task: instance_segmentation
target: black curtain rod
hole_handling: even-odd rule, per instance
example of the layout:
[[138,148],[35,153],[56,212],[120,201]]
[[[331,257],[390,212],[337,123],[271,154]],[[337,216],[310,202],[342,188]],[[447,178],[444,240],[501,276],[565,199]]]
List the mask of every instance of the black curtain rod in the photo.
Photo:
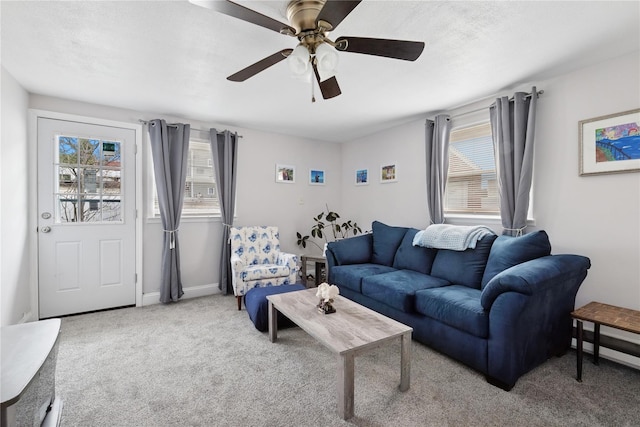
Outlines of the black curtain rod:
[[[190,128],[190,130],[203,133],[208,133],[211,131],[207,130],[203,130],[195,128]],[[138,121],[143,124],[147,126],[149,122],[145,120],[139,119]],[[171,124],[167,124],[167,126],[172,127],[176,127],[177,129],[177,125]],[[243,138],[243,136],[241,135],[237,135],[238,138]]]
[[[466,115],[471,114],[491,108],[492,104],[487,107],[483,107],[479,108],[469,111],[454,115],[450,116],[451,119],[461,117]],[[535,93],[539,96],[543,94],[544,94],[544,90],[540,90]],[[531,97],[533,93],[528,93],[525,95],[525,99]],[[512,102],[513,98],[514,97],[512,97],[508,99]]]

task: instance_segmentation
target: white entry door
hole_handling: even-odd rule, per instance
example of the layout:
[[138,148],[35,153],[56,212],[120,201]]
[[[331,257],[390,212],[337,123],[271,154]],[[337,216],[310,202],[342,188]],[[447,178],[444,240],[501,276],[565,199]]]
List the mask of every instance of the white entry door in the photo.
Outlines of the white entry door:
[[135,304],[136,255],[135,160],[136,130],[39,117],[37,121],[38,163],[38,259],[39,318],[45,318]]

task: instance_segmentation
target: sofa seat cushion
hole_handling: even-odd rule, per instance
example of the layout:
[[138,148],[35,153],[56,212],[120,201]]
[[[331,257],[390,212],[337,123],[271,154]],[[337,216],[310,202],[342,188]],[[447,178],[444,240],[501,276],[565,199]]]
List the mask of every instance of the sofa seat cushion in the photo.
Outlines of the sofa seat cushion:
[[436,277],[447,280],[453,284],[462,285],[480,290],[483,276],[492,245],[497,237],[496,235],[487,235],[477,242],[474,249],[469,248],[463,251],[459,251],[440,249],[436,254],[430,274]]
[[412,228],[406,231],[406,233],[399,247],[396,252],[394,260],[393,267],[399,269],[407,269],[419,272],[425,274],[430,274],[433,262],[437,252],[437,249],[417,246],[413,246],[413,239],[419,230]]
[[415,297],[416,301],[415,308],[417,312],[456,328],[481,338],[487,338],[489,329],[489,312],[484,310],[480,302],[481,290],[459,285],[447,286],[416,291]]
[[274,278],[288,276],[290,273],[290,268],[286,266],[274,264],[257,264],[248,266],[242,271],[240,276],[242,280],[246,282],[254,280],[263,279]]
[[369,263],[363,264],[344,265],[332,267],[330,273],[333,281],[340,286],[344,287],[362,294],[362,279],[369,276],[396,271],[393,267]]
[[448,281],[423,274],[410,270],[400,270],[376,275],[363,278],[362,283],[362,294],[404,312],[414,312],[416,291],[431,288],[451,285]]

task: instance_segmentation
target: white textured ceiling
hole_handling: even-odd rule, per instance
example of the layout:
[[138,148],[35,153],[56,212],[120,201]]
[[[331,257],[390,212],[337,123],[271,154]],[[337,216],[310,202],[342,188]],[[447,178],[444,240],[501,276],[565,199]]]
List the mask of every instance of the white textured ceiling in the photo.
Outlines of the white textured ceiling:
[[[640,49],[640,2],[533,1],[389,1],[363,0],[329,37],[350,36],[373,37],[424,41],[426,46],[421,58],[413,62],[342,52],[337,76],[343,95],[326,101],[316,91],[317,102],[311,103],[311,86],[292,79],[284,61],[242,83],[226,81],[227,76],[281,49],[295,47],[297,40],[184,1],[1,1],[1,64],[28,92],[158,114],[165,114],[221,125],[269,131],[329,141],[349,141],[390,126],[496,94],[504,90],[550,78],[558,74]],[[243,5],[286,23],[285,13],[287,1],[238,1]]]

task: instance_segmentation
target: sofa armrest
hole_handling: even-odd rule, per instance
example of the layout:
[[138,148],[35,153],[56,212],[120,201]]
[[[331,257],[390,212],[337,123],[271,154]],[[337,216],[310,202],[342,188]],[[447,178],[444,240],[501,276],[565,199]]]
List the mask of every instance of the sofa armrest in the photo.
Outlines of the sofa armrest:
[[496,299],[502,294],[508,292],[514,292],[526,295],[530,295],[547,292],[550,288],[566,287],[568,292],[577,292],[578,288],[584,279],[591,264],[589,258],[583,256],[563,254],[564,255],[551,255],[524,262],[501,272],[491,279],[482,291],[481,298],[481,305],[486,310],[490,310]]
[[373,235],[369,233],[328,243],[326,252],[325,254],[329,268],[340,265],[357,264],[366,263],[370,262],[373,250]]

